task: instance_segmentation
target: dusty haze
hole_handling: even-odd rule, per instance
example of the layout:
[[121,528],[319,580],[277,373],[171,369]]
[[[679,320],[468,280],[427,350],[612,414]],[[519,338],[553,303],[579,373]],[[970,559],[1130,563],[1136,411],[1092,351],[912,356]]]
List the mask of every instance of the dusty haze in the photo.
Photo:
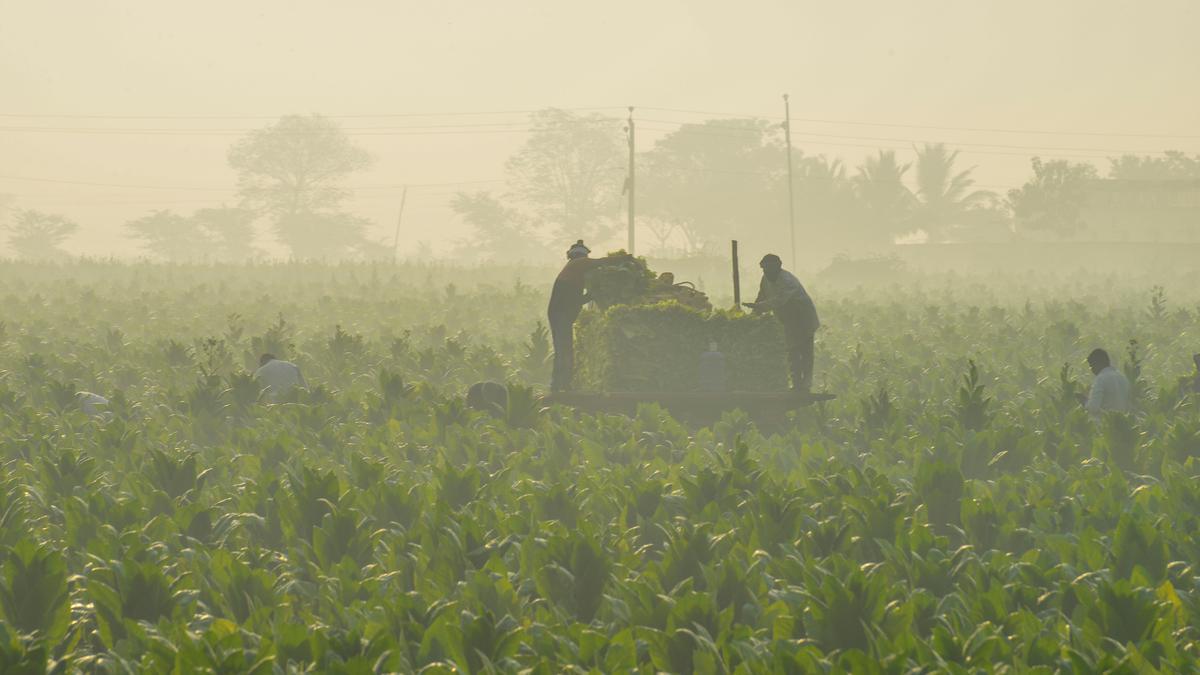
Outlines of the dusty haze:
[[528,112],[552,106],[620,115],[632,104],[647,121],[637,140],[646,148],[680,124],[722,117],[782,117],[781,93],[791,92],[794,144],[807,153],[841,157],[849,169],[877,148],[894,148],[904,161],[911,161],[915,142],[942,141],[961,151],[960,168],[974,167],[977,186],[1003,193],[1027,180],[1031,155],[1093,162],[1103,171],[1110,156],[1170,149],[1200,153],[1199,4],[1185,0],[1138,3],[1075,0],[1052,2],[616,2],[587,4],[554,2],[331,3],[287,1],[180,3],[4,2],[0,4],[0,149],[0,190],[15,206],[65,214],[81,226],[65,248],[74,253],[131,255],[138,249],[124,235],[123,224],[155,208],[183,211],[236,202],[235,176],[226,163],[227,149],[246,131],[267,125],[282,115],[318,113],[331,117],[376,158],[372,167],[346,181],[356,189],[347,208],[371,221],[373,237],[390,240],[403,184],[412,184],[400,250],[410,254],[426,241],[435,253],[449,251],[470,234],[447,204],[453,192],[504,178],[505,160],[523,143]]

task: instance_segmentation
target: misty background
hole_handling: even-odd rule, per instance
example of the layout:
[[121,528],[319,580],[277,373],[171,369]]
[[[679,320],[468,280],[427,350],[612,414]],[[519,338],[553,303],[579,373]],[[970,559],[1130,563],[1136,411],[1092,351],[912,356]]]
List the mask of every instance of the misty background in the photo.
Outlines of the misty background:
[[331,18],[327,4],[314,2],[214,3],[193,7],[159,4],[0,3],[0,188],[5,255],[35,258],[77,255],[205,261],[282,258],[553,262],[580,236],[601,251],[625,246],[628,107],[634,106],[638,254],[718,259],[736,237],[752,252],[790,252],[782,93],[790,93],[798,266],[824,268],[840,257],[845,272],[887,271],[896,257],[911,265],[1061,264],[1066,250],[1081,264],[1108,259],[1147,266],[1185,264],[1195,256],[1200,213],[1200,95],[1190,83],[1200,62],[1200,6],[1183,0],[1142,5],[1071,2],[844,4],[809,3],[617,2],[595,7],[561,3],[354,3]]

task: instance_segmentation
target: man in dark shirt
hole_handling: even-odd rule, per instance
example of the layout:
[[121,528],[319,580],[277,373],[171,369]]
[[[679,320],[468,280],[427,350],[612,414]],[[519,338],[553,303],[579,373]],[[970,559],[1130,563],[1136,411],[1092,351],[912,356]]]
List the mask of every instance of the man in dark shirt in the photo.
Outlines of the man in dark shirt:
[[815,333],[820,324],[814,303],[799,280],[791,273],[782,269],[781,259],[777,255],[767,254],[759,264],[764,272],[756,302],[743,304],[757,311],[772,311],[782,324],[791,372],[793,390],[800,392],[810,392],[813,374],[814,344]]
[[592,269],[624,260],[631,256],[589,259],[590,249],[579,239],[567,252],[568,261],[556,278],[552,291],[548,308],[548,317],[554,350],[554,359],[551,386],[552,391],[567,391],[571,389],[574,362],[573,343],[573,325],[584,305],[590,300],[585,291],[586,274]]

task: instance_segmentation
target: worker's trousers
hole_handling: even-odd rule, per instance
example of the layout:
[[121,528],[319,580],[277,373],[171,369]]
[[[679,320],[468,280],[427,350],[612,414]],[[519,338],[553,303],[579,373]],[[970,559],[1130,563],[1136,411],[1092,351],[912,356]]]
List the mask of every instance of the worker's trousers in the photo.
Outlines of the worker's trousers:
[[552,391],[569,391],[572,387],[574,360],[573,333],[573,326],[577,313],[565,312],[551,312],[548,317],[554,352],[551,386]]
[[813,375],[814,347],[815,334],[818,323],[815,317],[815,312],[810,303],[797,303],[790,303],[776,312],[782,324],[790,368],[793,389],[807,391],[811,389]]
[[810,391],[812,386],[814,353],[815,331],[811,330],[789,329],[785,326],[785,340],[787,348],[793,390]]

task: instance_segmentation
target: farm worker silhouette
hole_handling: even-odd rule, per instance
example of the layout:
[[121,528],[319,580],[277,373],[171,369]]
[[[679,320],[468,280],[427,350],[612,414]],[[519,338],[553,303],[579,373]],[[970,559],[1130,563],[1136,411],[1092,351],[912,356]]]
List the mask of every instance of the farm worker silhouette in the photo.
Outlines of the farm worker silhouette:
[[1179,391],[1181,396],[1185,396],[1193,393],[1200,394],[1200,354],[1195,354],[1192,356],[1195,369],[1193,373],[1179,379]]
[[1111,365],[1110,357],[1104,349],[1096,348],[1087,356],[1087,363],[1096,377],[1087,397],[1080,396],[1082,405],[1092,417],[1099,417],[1104,411],[1127,412],[1132,409],[1131,385],[1125,375]]
[[508,389],[504,384],[492,381],[482,381],[471,385],[466,396],[466,404],[472,409],[486,412],[494,416],[503,416],[508,407]]
[[766,254],[759,263],[763,273],[758,295],[753,303],[742,303],[757,312],[770,311],[777,317],[783,326],[785,341],[791,373],[793,391],[806,392],[811,390],[813,371],[815,333],[820,324],[815,305],[800,281],[791,273],[783,269],[781,259],[776,254]]
[[263,392],[267,399],[273,402],[278,401],[296,388],[307,388],[307,384],[304,379],[298,366],[293,363],[277,359],[274,354],[266,353],[260,357],[260,367],[254,372],[253,377],[263,388]]
[[554,358],[551,385],[552,392],[569,391],[572,387],[574,362],[573,325],[583,307],[590,299],[585,290],[586,273],[596,268],[632,259],[630,254],[599,259],[588,259],[591,250],[579,239],[566,253],[568,261],[557,276],[553,286],[548,308],[548,317],[554,351]]

